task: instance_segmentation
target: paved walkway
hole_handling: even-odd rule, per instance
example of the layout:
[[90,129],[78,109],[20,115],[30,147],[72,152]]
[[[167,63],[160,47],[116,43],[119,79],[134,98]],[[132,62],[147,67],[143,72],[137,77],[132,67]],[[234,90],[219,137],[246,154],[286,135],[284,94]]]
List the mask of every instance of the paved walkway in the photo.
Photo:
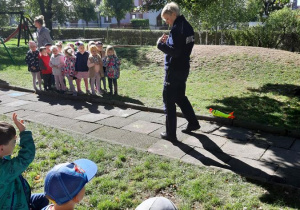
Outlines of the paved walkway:
[[186,120],[182,118],[178,118],[178,138],[180,142],[173,144],[167,141],[159,139],[160,132],[164,131],[164,118],[163,114],[147,112],[131,109],[126,109],[115,107],[108,105],[102,105],[79,101],[69,100],[59,97],[40,95],[4,89],[0,89],[0,114],[11,116],[12,112],[17,112],[20,117],[26,120],[51,126],[81,133],[106,141],[136,148],[142,150],[180,160],[189,163],[199,165],[212,166],[227,169],[246,176],[265,181],[291,185],[296,187],[300,187],[300,139],[279,136],[275,136],[265,133],[259,133],[241,128],[233,127],[229,127],[218,124],[208,122],[200,121],[201,129],[190,135],[184,134],[180,132],[180,127],[186,125]]

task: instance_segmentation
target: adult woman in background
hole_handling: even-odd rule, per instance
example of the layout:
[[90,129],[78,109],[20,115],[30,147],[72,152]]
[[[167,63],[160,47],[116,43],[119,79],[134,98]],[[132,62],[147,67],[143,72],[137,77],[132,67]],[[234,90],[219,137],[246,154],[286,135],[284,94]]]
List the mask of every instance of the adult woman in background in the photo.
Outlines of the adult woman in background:
[[37,38],[38,48],[42,47],[43,46],[48,43],[53,44],[53,42],[50,35],[50,30],[47,28],[43,26],[44,22],[44,17],[43,15],[39,15],[41,16],[37,16],[34,20],[34,23],[37,28]]

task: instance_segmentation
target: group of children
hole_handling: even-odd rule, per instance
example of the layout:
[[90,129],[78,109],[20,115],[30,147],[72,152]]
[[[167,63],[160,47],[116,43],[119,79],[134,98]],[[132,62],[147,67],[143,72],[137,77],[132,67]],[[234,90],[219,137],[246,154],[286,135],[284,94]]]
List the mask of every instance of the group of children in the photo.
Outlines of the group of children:
[[[67,90],[65,77],[68,80],[70,91],[67,92],[76,96],[84,93],[81,89],[81,82],[83,79],[87,95],[88,94],[97,95],[101,95],[107,92],[106,85],[106,78],[108,79],[109,87],[109,94],[118,94],[118,89],[117,80],[120,76],[120,67],[121,63],[116,54],[114,47],[110,45],[106,47],[106,51],[103,50],[103,43],[99,41],[97,42],[89,41],[86,52],[84,42],[78,41],[74,45],[70,43],[63,48],[63,46],[61,42],[56,43],[55,45],[47,44],[43,47],[37,48],[37,44],[33,41],[29,41],[29,50],[27,53],[25,60],[28,66],[28,71],[31,72],[33,80],[33,88],[37,91],[42,89],[42,79],[43,81],[45,91],[53,90],[54,83],[57,92],[65,94]],[[77,90],[76,90],[72,80],[76,80],[76,84]],[[39,88],[37,88],[36,83],[38,83]],[[101,80],[103,85],[101,89]]]
[[[20,132],[20,149],[17,156],[13,158],[10,157],[15,147],[17,138],[16,131],[13,125],[5,122],[0,122],[0,209],[21,210],[73,210],[77,204],[83,199],[85,192],[85,186],[97,173],[97,166],[93,161],[86,159],[81,159],[70,162],[59,164],[53,167],[46,175],[44,185],[44,193],[35,194],[31,194],[31,190],[27,181],[23,178],[22,174],[34,159],[35,155],[35,146],[31,131],[26,130],[24,124],[23,120],[18,120],[16,113],[13,113],[13,120]],[[151,209],[162,210],[177,210],[176,206],[168,199],[161,197],[155,197],[142,202],[135,210],[147,210]],[[49,205],[49,200],[53,203]]]

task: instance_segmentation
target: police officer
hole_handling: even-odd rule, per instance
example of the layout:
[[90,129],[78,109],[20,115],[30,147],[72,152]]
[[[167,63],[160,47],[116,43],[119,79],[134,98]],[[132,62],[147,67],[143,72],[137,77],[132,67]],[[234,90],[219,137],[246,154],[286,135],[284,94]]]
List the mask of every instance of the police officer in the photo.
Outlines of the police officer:
[[161,14],[163,20],[172,27],[169,36],[164,34],[158,39],[157,44],[158,49],[165,53],[165,76],[163,94],[163,99],[166,116],[166,132],[161,133],[161,138],[172,141],[177,141],[176,132],[177,125],[176,112],[176,104],[179,106],[184,116],[187,120],[188,124],[186,128],[181,131],[187,133],[199,129],[200,127],[199,123],[196,118],[195,113],[188,99],[185,95],[186,87],[186,83],[189,73],[190,63],[190,56],[194,43],[194,32],[192,26],[187,21],[183,15],[180,15],[180,11],[178,5],[172,1],[164,7]]

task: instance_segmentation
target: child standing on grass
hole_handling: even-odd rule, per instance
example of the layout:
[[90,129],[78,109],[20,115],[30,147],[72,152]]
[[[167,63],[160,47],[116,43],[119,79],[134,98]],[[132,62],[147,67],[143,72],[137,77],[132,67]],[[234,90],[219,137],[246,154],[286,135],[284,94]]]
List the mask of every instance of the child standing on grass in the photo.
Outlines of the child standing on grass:
[[27,53],[25,60],[28,66],[28,71],[31,72],[33,80],[33,87],[35,90],[36,91],[38,90],[36,86],[36,79],[38,80],[39,90],[41,90],[41,82],[42,84],[39,63],[39,51],[37,50],[37,46],[35,42],[33,41],[29,41],[29,49],[30,49]]
[[80,42],[76,42],[77,48],[78,50],[76,54],[76,59],[75,68],[77,80],[76,79],[77,90],[79,94],[81,94],[83,93],[81,89],[81,79],[83,79],[85,84],[86,92],[87,94],[91,94],[90,93],[88,85],[89,69],[87,65],[89,54],[86,50],[85,52],[85,47],[83,43],[84,42],[78,41]]
[[15,112],[13,115],[13,120],[20,132],[20,149],[17,156],[13,158],[10,157],[12,154],[16,144],[17,137],[15,128],[11,124],[4,122],[0,122],[0,190],[0,209],[7,210],[27,210],[31,209],[34,210],[38,210],[43,208],[48,205],[49,201],[44,194],[31,194],[31,190],[29,185],[27,181],[23,178],[22,174],[28,167],[30,163],[34,160],[35,154],[35,147],[31,131],[26,130],[24,124],[23,120],[19,121]]
[[69,84],[71,90],[73,94],[73,96],[77,96],[77,92],[76,91],[73,83],[73,79],[76,79],[75,72],[75,68],[76,56],[75,58],[74,53],[72,49],[73,48],[67,47],[65,49],[64,47],[64,52],[65,56],[63,70],[63,75],[67,77]]
[[59,49],[57,46],[53,46],[51,47],[52,55],[50,59],[50,67],[52,67],[52,72],[54,76],[55,80],[55,82],[56,90],[61,93],[64,93],[66,89],[66,87],[63,80],[64,80],[62,69],[64,65],[64,57],[60,52],[59,54]]
[[112,85],[113,87],[114,85],[114,95],[118,95],[118,91],[117,80],[120,76],[120,64],[121,66],[120,60],[119,60],[113,47],[113,46],[108,45],[106,49],[106,56],[103,63],[103,66],[106,67],[106,74],[108,78],[110,93],[108,94],[112,95],[113,89]]
[[[103,49],[103,43],[101,41],[97,41],[99,42],[96,42],[96,46],[98,51],[98,53],[101,57],[103,60],[105,56],[105,51]],[[101,88],[101,80],[103,84],[103,89],[106,93],[107,92],[106,85],[106,67],[103,67],[104,77],[101,78],[100,85],[100,90]]]
[[103,94],[103,93],[100,89],[100,79],[104,77],[103,66],[102,60],[100,55],[98,53],[97,48],[95,45],[91,45],[90,48],[90,54],[87,65],[88,65],[89,69],[89,75],[91,82],[91,86],[92,94],[95,95],[96,95],[95,90],[95,84],[96,82],[96,87],[98,95],[99,94]]
[[42,73],[42,77],[44,82],[44,90],[47,91],[52,90],[52,86],[51,88],[52,82],[52,69],[49,65],[50,61],[50,56],[49,56],[45,47],[40,47],[39,61],[39,65]]

